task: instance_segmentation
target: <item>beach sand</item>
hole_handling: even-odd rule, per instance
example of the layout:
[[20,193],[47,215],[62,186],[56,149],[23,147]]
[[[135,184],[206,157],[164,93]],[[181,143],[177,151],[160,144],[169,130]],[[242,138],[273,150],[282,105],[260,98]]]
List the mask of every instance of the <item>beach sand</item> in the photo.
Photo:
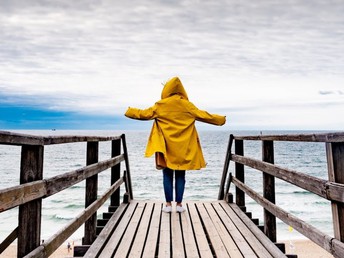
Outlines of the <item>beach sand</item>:
[[299,258],[333,258],[334,256],[329,253],[325,250],[316,244],[309,240],[292,240],[291,243],[288,241],[282,241],[280,242],[285,243],[286,249],[286,254],[297,254]]
[[[285,243],[286,247],[286,254],[297,254],[299,258],[333,258],[333,256],[314,243],[308,240],[292,240],[291,242],[294,247],[292,247],[289,241],[279,241]],[[67,248],[67,244],[62,246],[57,250],[49,257],[54,258],[62,258],[73,257],[73,251],[68,252]],[[0,256],[2,258],[16,258],[16,245],[12,245],[4,251]]]

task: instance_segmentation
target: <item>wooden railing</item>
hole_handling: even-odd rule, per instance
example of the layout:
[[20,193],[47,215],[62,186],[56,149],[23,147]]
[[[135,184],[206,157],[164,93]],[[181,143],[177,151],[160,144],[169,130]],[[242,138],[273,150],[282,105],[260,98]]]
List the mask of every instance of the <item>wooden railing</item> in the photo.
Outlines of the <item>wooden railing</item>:
[[[0,212],[4,212],[19,205],[18,225],[0,245],[0,254],[17,238],[17,257],[48,257],[84,223],[85,229],[83,240],[83,245],[90,245],[96,239],[96,230],[97,210],[110,198],[110,206],[118,207],[120,203],[120,186],[124,183],[126,192],[123,197],[123,202],[127,202],[133,198],[128,157],[126,145],[125,135],[110,137],[86,136],[51,136],[45,137],[12,133],[0,131],[0,144],[21,146],[20,185],[0,190]],[[41,245],[41,221],[42,199],[55,194],[84,180],[86,181],[85,192],[85,209],[66,226]],[[82,168],[49,178],[43,179],[43,167],[44,145],[87,142],[86,166]],[[111,168],[111,187],[98,198],[98,173]],[[99,141],[111,141],[111,158],[103,161],[98,161]],[[120,165],[123,160],[125,164],[125,170],[122,177]],[[124,148],[121,155],[121,144]]]
[[[276,221],[276,217],[286,223],[336,257],[344,257],[344,145],[344,133],[328,133],[324,134],[273,135],[241,136],[230,135],[223,173],[219,192],[218,199],[225,199],[232,202],[233,197],[229,190],[232,183],[235,187],[235,201],[238,206],[245,207],[245,193],[249,196],[264,208],[264,232],[274,243],[277,237]],[[316,228],[295,216],[287,212],[275,204],[275,177],[297,186],[330,201],[332,206],[332,216],[334,231],[334,237],[329,236]],[[310,176],[304,173],[274,165],[274,141],[320,142],[324,142],[326,146],[326,150],[328,173],[328,180],[321,179],[316,177]],[[245,184],[245,166],[252,168],[263,173],[263,196],[252,189]],[[262,160],[259,160],[244,156],[244,141],[261,141],[262,145]],[[235,163],[234,169],[236,173],[228,173],[230,160]],[[235,153],[230,152],[234,142]]]

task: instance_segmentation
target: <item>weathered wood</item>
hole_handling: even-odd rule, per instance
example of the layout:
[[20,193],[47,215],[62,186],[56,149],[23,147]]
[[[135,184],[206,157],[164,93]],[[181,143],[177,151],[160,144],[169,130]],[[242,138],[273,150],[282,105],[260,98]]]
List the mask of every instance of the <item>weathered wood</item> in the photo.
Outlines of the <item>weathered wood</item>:
[[206,210],[203,204],[196,204],[196,206],[201,217],[204,225],[204,227],[208,235],[210,241],[213,247],[213,251],[215,252],[216,256],[217,257],[221,257],[225,258],[226,257],[230,257],[225,246],[221,240],[221,238],[218,231],[217,231],[215,226],[209,215]]
[[125,169],[126,173],[127,183],[129,198],[132,200],[134,198],[133,193],[131,182],[131,175],[130,171],[129,160],[127,148],[125,134],[122,134],[121,136],[123,148],[125,162],[126,170]]
[[[86,179],[85,196],[85,209],[97,200],[98,190],[98,174],[94,175]],[[95,212],[85,223],[84,228],[84,232],[83,245],[91,245],[96,238],[97,213]],[[99,148],[99,142],[87,142],[86,164],[87,166],[98,162]]]
[[184,212],[180,214],[181,220],[181,226],[183,235],[185,250],[186,257],[191,258],[195,258],[199,257],[196,241],[195,239],[191,221],[189,216],[189,212]]
[[[244,165],[239,162],[236,162],[235,165],[235,175],[237,179],[244,183],[245,183],[245,176],[244,169]],[[245,195],[243,191],[242,191],[238,188],[236,188],[235,193],[236,198],[236,202],[238,206],[245,206]],[[238,155],[244,156],[244,145],[242,140],[235,140],[235,156]],[[231,159],[233,160],[232,156],[234,155],[231,155]]]
[[262,140],[271,141],[287,141],[308,142],[344,142],[344,135],[343,131],[338,133],[330,133],[308,134],[295,134],[273,135],[265,135],[243,136],[235,136],[234,139],[237,140],[259,140],[264,141]]
[[[276,217],[264,208],[264,232],[267,237],[273,242],[277,241],[276,221]],[[263,173],[263,195],[266,199],[275,204],[275,177],[264,172]],[[262,161],[269,163],[274,164],[274,150],[273,141],[262,141]]]
[[92,245],[88,250],[84,256],[86,258],[92,258],[97,257],[100,253],[103,247],[103,245],[106,245],[109,239],[119,222],[125,211],[128,206],[128,204],[121,204],[116,210],[116,211],[110,219],[104,228],[96,239]]
[[104,258],[113,257],[114,254],[119,245],[120,242],[124,234],[128,224],[130,221],[137,205],[137,203],[135,202],[131,202],[121,220],[121,222],[114,231],[112,235],[109,239],[106,245],[99,256],[99,258]]
[[20,185],[0,190],[0,212],[10,209],[17,206],[39,198],[46,197],[50,196],[61,191],[82,181],[88,177],[94,175],[111,167],[114,165],[119,163],[124,160],[124,156],[122,155],[105,161],[102,161],[97,164],[92,165],[47,179],[41,180]]
[[43,137],[44,141],[44,145],[63,144],[68,143],[87,142],[93,142],[106,141],[115,140],[120,138],[120,136],[81,136],[77,135],[73,136],[68,135],[64,136],[49,136]]
[[50,255],[68,239],[87,219],[96,211],[102,206],[111,195],[123,182],[123,178],[121,178],[106,191],[98,200],[94,202],[72,220],[70,223],[47,240],[40,246],[27,255],[27,257],[32,257],[36,258],[41,257],[47,257]]
[[228,172],[230,162],[231,150],[234,136],[231,134],[229,138],[225,160],[224,166],[221,179],[220,185],[219,189],[218,200],[223,200],[225,195],[229,190],[230,182],[230,180],[229,179],[227,185],[226,189],[226,193],[224,189]]
[[[280,257],[278,258],[286,257],[284,253],[272,242],[268,239],[258,227],[247,217],[237,205],[233,204],[222,204],[221,202],[221,206],[225,209],[227,213],[234,222],[239,226],[242,231],[243,236],[246,238],[248,243],[252,244],[252,246],[256,246],[255,250],[256,250],[263,254],[261,257],[267,257],[271,256],[275,258]],[[244,223],[245,227],[240,223],[240,219]]]
[[136,232],[140,224],[140,220],[145,208],[145,203],[141,202],[137,204],[137,206],[128,226],[126,229],[124,234],[114,256],[112,257],[117,258],[127,257],[130,251],[130,249],[132,245],[132,241],[137,237]]
[[[238,247],[243,257],[255,257],[255,253],[259,254],[258,257],[270,257],[269,253],[265,249],[262,245],[259,240],[256,239],[250,231],[246,227],[242,222],[230,208],[230,206],[218,203],[213,203],[214,208],[219,215],[222,220],[224,225]],[[243,212],[240,216],[246,217]]]
[[163,204],[159,202],[154,204],[154,209],[149,226],[148,230],[149,230],[146,238],[146,242],[142,257],[155,257],[156,249],[158,241],[159,230],[162,205],[164,205]]
[[[213,208],[210,203],[205,203],[204,206],[208,213],[210,218],[212,221],[216,230],[218,233],[220,238],[231,258],[242,258],[244,257],[241,253],[238,246],[237,245],[233,239],[234,236],[229,235],[226,228],[223,224],[223,219],[225,218],[219,218],[216,212]],[[255,253],[251,250],[251,248],[248,248],[246,253],[246,250],[243,250],[243,253],[247,255],[246,256],[247,258],[250,254],[251,256]],[[252,253],[248,253],[249,249]],[[248,245],[245,247],[249,247]]]
[[106,160],[98,162],[97,164],[93,164],[64,174],[56,176],[46,180],[47,190],[47,197],[61,191],[82,181],[89,177],[94,175],[102,171],[104,171],[119,163],[124,160],[123,155]]
[[212,258],[213,256],[211,249],[209,245],[203,228],[202,223],[198,215],[195,204],[191,203],[187,203],[188,210],[191,222],[193,227],[195,238],[197,245],[199,254],[201,257]]
[[260,161],[255,159],[232,154],[232,159],[234,162],[242,164],[269,174],[287,182],[291,183],[295,185],[329,200],[341,202],[344,202],[344,184],[335,183],[322,179],[307,175],[307,174],[289,169],[283,168],[279,166]]
[[[327,143],[326,148],[328,168],[328,172],[329,180],[336,183],[344,184],[344,142],[342,143]],[[344,243],[344,203],[333,202],[331,203],[332,209],[332,213],[334,229],[334,237]]]
[[[41,219],[42,199],[37,199],[21,205],[19,207],[19,213],[18,220],[19,218],[18,229],[18,238],[17,253],[18,257],[22,257],[26,254],[33,250],[40,245]],[[36,146],[28,145],[23,145],[21,155],[20,178],[20,184],[23,184],[43,179],[43,163],[44,147],[40,145]]]
[[4,211],[25,203],[44,197],[46,194],[46,188],[45,181],[41,180],[32,182],[0,190],[0,212]]
[[[147,233],[149,230],[149,224],[152,212],[153,212],[154,204],[150,202],[151,203],[147,203],[145,208],[144,209],[141,221],[140,221],[137,232],[128,257],[141,257],[146,243],[146,239]],[[153,253],[152,258],[154,255]]]
[[[129,205],[127,210],[119,215],[115,211],[116,221],[108,223],[100,235],[86,253],[84,257],[174,257],[215,257],[231,257],[250,258],[263,257],[267,258],[278,257],[287,257],[251,222],[245,221],[246,216],[242,211],[235,213],[232,207],[240,208],[236,205],[230,206],[224,201],[188,203],[184,204],[187,210],[183,213],[176,213],[174,206],[171,214],[161,212],[161,201],[155,203],[142,201]],[[260,232],[259,237],[250,230]]]
[[180,225],[181,225],[180,218],[180,214],[175,211],[173,206],[173,211],[171,214],[171,227],[172,239],[175,241],[171,241],[171,245],[172,253],[173,257],[178,257],[182,258],[186,256],[185,255],[183,244],[183,238]]
[[0,144],[13,145],[19,145],[17,146],[26,145],[42,145],[44,144],[44,140],[43,137],[25,134],[21,134],[10,132],[4,131],[0,131]]
[[[310,225],[304,221],[289,213],[264,198],[247,186],[242,183],[237,179],[234,176],[232,181],[236,186],[242,190],[247,194],[254,200],[259,204],[270,212],[288,225],[292,226],[296,230],[332,254],[333,250],[331,244],[332,238],[319,230],[313,226]],[[344,253],[342,253],[340,257],[344,257]]]
[[[112,140],[111,145],[111,157],[115,157],[121,154],[121,139],[115,139],[117,140]],[[120,177],[121,165],[122,164],[118,163],[116,165],[111,168],[111,185],[114,181],[115,183]],[[116,207],[118,207],[120,204],[120,189],[116,190],[110,199],[110,205]],[[123,160],[125,160],[124,154],[123,156]]]
[[17,238],[18,234],[18,227],[14,229],[3,241],[0,245],[0,254]]
[[269,163],[260,161],[255,159],[233,154],[232,159],[234,162],[242,164],[261,171],[269,174],[273,176],[295,185],[318,195],[325,198],[327,197],[326,192],[327,185],[327,181],[325,180],[310,176],[304,173],[299,172],[292,170],[283,168],[279,166],[270,164]]
[[85,253],[87,252],[90,247],[90,245],[84,245],[82,246],[75,246],[73,249],[73,257],[84,257]]
[[113,136],[109,137],[105,136],[77,136],[79,135],[72,136],[68,135],[64,136],[39,136],[24,134],[10,132],[4,131],[0,131],[0,144],[15,145],[48,145],[55,144],[74,143],[78,142],[99,141],[108,141],[118,139],[121,137],[119,136]]
[[161,219],[160,230],[159,235],[160,233],[159,242],[158,253],[158,257],[166,258],[170,258],[171,256],[171,236],[170,219],[170,215],[171,214],[162,212],[161,215]]

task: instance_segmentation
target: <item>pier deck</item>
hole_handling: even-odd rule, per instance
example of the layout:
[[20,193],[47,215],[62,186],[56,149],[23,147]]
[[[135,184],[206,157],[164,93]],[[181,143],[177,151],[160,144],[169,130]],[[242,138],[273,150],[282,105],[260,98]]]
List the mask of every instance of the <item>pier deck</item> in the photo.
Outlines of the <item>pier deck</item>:
[[163,202],[137,201],[133,200],[128,204],[121,204],[88,250],[84,257],[200,257],[287,257],[263,233],[236,204],[228,203],[224,201],[202,202],[188,202],[184,204],[187,209],[184,213],[176,213],[175,208],[170,214],[161,212]]

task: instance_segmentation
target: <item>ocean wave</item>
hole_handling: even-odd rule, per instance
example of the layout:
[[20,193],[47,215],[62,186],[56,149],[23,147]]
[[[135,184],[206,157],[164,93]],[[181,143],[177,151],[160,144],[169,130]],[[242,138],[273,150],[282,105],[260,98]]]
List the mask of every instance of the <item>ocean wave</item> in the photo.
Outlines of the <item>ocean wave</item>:
[[65,215],[59,214],[55,214],[51,216],[50,219],[54,221],[69,221],[75,218],[75,215],[69,214],[70,215],[64,214]]

